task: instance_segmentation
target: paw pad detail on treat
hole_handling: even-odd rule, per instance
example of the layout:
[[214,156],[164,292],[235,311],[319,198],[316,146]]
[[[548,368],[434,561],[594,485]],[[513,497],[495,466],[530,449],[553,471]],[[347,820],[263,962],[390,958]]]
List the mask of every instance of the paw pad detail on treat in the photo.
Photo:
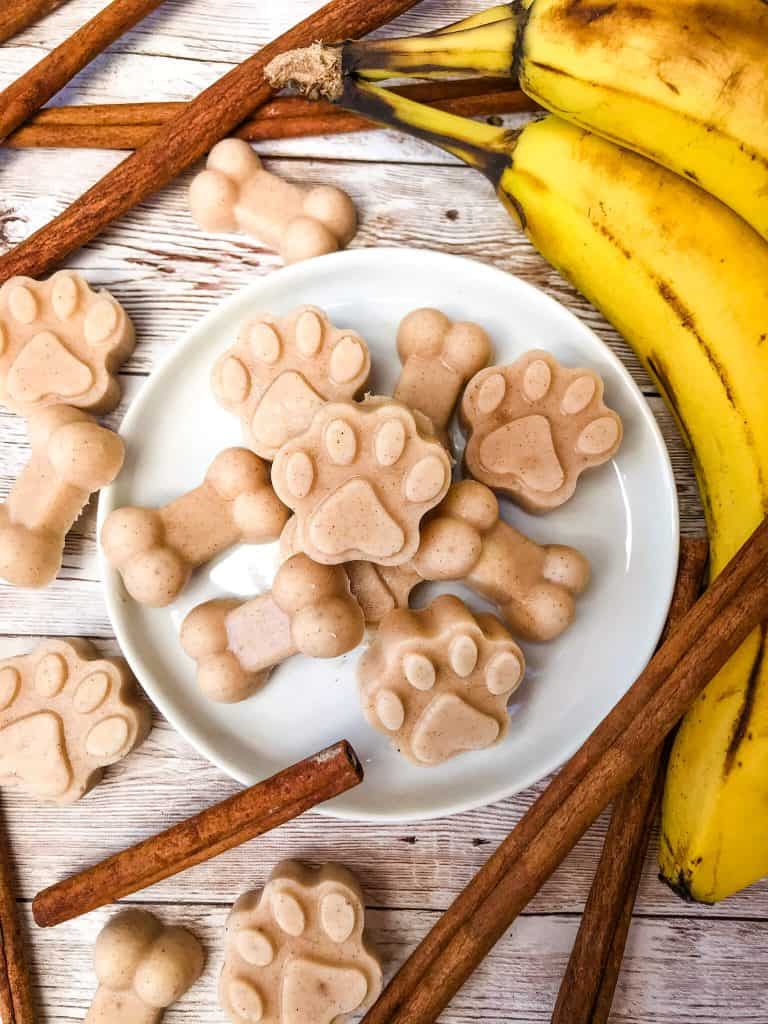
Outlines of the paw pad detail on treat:
[[364,900],[358,882],[346,868],[332,863],[315,870],[292,860],[277,865],[263,891],[244,894],[235,904],[227,924],[224,967],[219,986],[220,1004],[234,1024],[334,1024],[374,1001],[382,987],[381,965],[364,939]]
[[458,598],[445,594],[421,611],[398,609],[384,616],[373,642],[360,660],[358,673],[361,701],[366,717],[374,727],[390,736],[400,752],[419,765],[435,765],[466,751],[484,749],[499,741],[508,732],[508,700],[521,683],[525,669],[523,653],[498,620],[489,615],[473,615]]
[[241,326],[237,342],[217,360],[212,375],[213,390],[218,402],[241,419],[244,441],[256,454],[273,460],[281,445],[307,428],[318,409],[327,401],[351,400],[362,392],[370,374],[370,357],[366,343],[356,332],[336,328],[321,309],[304,305],[281,319],[264,314],[248,318]]
[[277,494],[296,514],[296,546],[318,562],[332,564],[361,559],[388,565],[401,564],[410,558],[418,546],[420,519],[444,497],[450,482],[450,460],[444,448],[420,426],[412,412],[400,403],[384,399],[369,399],[360,404],[346,403],[327,404],[316,413],[308,430],[282,447],[273,465],[272,478]]
[[488,368],[475,375],[466,388],[461,407],[462,419],[470,433],[465,455],[467,468],[476,479],[507,494],[529,511],[544,511],[558,507],[572,496],[579,476],[584,470],[603,464],[615,454],[622,440],[622,424],[619,416],[603,403],[603,380],[592,370],[564,368],[550,353],[532,350],[509,366]]
[[90,644],[82,640],[46,640],[31,653],[0,662],[0,781],[5,785],[16,785],[37,799],[68,803],[78,800],[101,779],[103,767],[121,759],[145,739],[150,727],[150,710],[139,694],[127,664],[121,659],[101,658]]
[[66,404],[99,413],[113,409],[120,399],[120,389],[114,374],[133,349],[135,342],[133,326],[120,304],[106,291],[94,292],[82,276],[72,271],[60,271],[43,282],[24,277],[11,278],[0,289],[0,401],[12,410],[23,415],[56,404]]

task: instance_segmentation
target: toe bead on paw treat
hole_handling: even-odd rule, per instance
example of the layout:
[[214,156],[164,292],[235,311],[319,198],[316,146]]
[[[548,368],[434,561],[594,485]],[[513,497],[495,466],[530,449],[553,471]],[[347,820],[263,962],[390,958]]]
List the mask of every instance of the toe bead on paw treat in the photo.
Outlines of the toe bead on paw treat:
[[461,417],[469,433],[465,456],[466,466],[473,477],[489,486],[501,490],[530,512],[542,512],[559,507],[572,496],[579,476],[584,470],[603,464],[615,454],[622,440],[622,423],[618,415],[603,403],[603,381],[593,370],[564,368],[549,352],[531,350],[509,366],[488,368],[477,374],[466,388],[461,407]]
[[43,282],[24,277],[11,278],[0,289],[0,402],[16,413],[27,415],[38,409],[62,403],[99,413],[110,411],[118,404],[121,391],[114,374],[133,350],[135,339],[133,325],[120,304],[106,291],[94,292],[82,275],[72,271],[60,271]]
[[158,1024],[165,1010],[180,999],[200,977],[204,964],[204,950],[194,935],[184,928],[164,926],[152,913],[138,909],[129,909],[119,913],[108,922],[97,938],[94,953],[94,965],[99,985],[84,1024]]
[[420,411],[430,419],[436,432],[444,432],[464,387],[471,377],[487,365],[492,355],[492,346],[487,334],[479,325],[471,322],[453,322],[441,311],[429,307],[411,311],[400,323],[397,335],[397,348],[403,367],[393,396],[412,408]]
[[219,987],[219,1001],[232,1024],[340,1024],[349,1015],[373,1003],[383,987],[380,961],[365,939],[365,908],[362,890],[353,873],[339,864],[326,864],[316,869],[294,861],[284,861],[275,868],[263,890],[244,894],[235,905],[228,920],[225,941],[225,960]]
[[303,305],[281,319],[265,313],[250,317],[241,326],[237,342],[218,359],[212,372],[212,385],[217,402],[240,418],[245,444],[264,459],[274,459],[281,445],[308,428],[315,413],[325,402],[350,400],[359,396],[367,383],[371,367],[368,349],[363,339],[352,330],[336,328],[321,309]]
[[484,749],[501,740],[509,728],[508,701],[522,681],[525,669],[523,653],[496,617],[485,614],[473,615],[463,602],[453,595],[442,595],[424,610],[397,609],[381,621],[378,633],[360,660],[358,674],[361,702],[368,722],[391,738],[398,751],[419,765],[436,765],[463,752]]
[[189,199],[193,218],[202,230],[214,232],[243,232],[259,240],[278,253],[286,264],[333,252],[347,245],[357,231],[357,214],[351,199],[344,191],[332,186],[305,187],[291,183],[265,170],[259,158],[246,141],[229,138],[219,143],[211,150],[205,169],[195,177],[190,188]]
[[102,527],[101,542],[108,561],[121,574],[126,590],[137,602],[154,607],[166,606],[176,598],[188,581],[193,569],[237,543],[262,543],[277,540],[288,517],[288,511],[277,498],[269,482],[268,469],[259,457],[246,448],[230,448],[219,453],[212,462],[201,485],[159,509],[124,507],[111,512]]
[[296,513],[296,547],[320,563],[338,564],[352,560],[367,560],[386,565],[402,564],[414,555],[419,543],[419,527],[422,517],[443,499],[450,484],[451,466],[447,452],[429,431],[425,419],[395,400],[376,398],[359,403],[330,403],[316,413],[309,429],[280,448],[272,468],[272,482],[279,497]]
[[350,592],[347,576],[342,567],[318,565],[301,553],[283,563],[274,580],[272,591],[244,602],[234,599],[212,600],[196,607],[185,618],[181,631],[181,642],[184,649],[198,664],[197,680],[202,690],[212,701],[235,702],[247,698],[263,685],[273,667],[296,653],[322,658],[336,657],[353,649],[363,640],[365,625],[363,613]]
[[36,799],[66,804],[78,800],[101,779],[104,767],[120,760],[145,739],[150,729],[150,708],[141,696],[126,662],[121,658],[102,658],[91,644],[82,639],[43,640],[33,652],[0,662],[0,785],[18,787]]
[[32,456],[15,483],[5,504],[0,506],[0,577],[15,586],[43,587],[55,578],[61,566],[65,537],[93,493],[113,481],[122,467],[124,456],[123,441],[114,432],[98,425],[89,414],[69,406],[59,405],[40,410],[30,415],[27,423]]

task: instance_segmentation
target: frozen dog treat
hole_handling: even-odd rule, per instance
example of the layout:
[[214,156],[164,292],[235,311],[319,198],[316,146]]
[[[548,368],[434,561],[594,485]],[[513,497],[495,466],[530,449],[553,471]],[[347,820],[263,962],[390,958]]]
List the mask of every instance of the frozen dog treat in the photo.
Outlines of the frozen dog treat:
[[259,457],[245,448],[230,448],[219,453],[212,462],[201,485],[159,509],[126,507],[115,510],[107,518],[102,529],[101,542],[107,559],[121,574],[126,590],[137,602],[154,607],[166,606],[176,598],[188,581],[193,570],[236,543],[263,543],[277,539],[288,517],[288,511],[276,497],[269,482],[268,469]]
[[274,459],[281,445],[308,428],[315,413],[327,401],[351,400],[362,393],[370,373],[370,359],[366,343],[354,331],[336,329],[319,307],[302,306],[281,319],[263,313],[249,318],[242,324],[237,342],[221,356],[215,365],[212,376],[213,390],[219,404],[240,418],[245,443],[264,459]]
[[287,264],[335,251],[347,245],[357,231],[357,214],[351,199],[344,191],[331,186],[305,187],[293,184],[265,170],[258,156],[246,141],[230,138],[219,142],[210,152],[205,170],[196,176],[191,185],[189,197],[191,214],[201,229],[213,232],[243,231],[276,251]]
[[29,587],[43,587],[54,579],[61,566],[65,537],[93,493],[113,481],[122,467],[124,455],[123,442],[117,434],[98,425],[90,415],[73,407],[60,405],[40,410],[30,415],[28,422],[31,456],[12,489],[5,505],[0,505],[0,577],[15,585]]
[[342,567],[318,565],[301,553],[283,563],[275,578],[272,591],[244,602],[233,599],[213,600],[197,606],[185,618],[181,631],[181,642],[184,649],[198,664],[197,680],[202,690],[211,699],[224,702],[236,702],[247,698],[263,685],[273,667],[296,653],[322,658],[336,657],[356,647],[363,639],[365,624],[362,611],[350,592],[347,576]]
[[327,564],[337,564],[353,560],[366,560],[389,566],[409,561],[419,544],[419,522],[444,496],[450,483],[450,457],[431,433],[425,420],[395,400],[376,398],[359,403],[328,403],[316,413],[308,430],[282,446],[272,467],[272,481],[278,495],[296,514],[296,546],[316,561]]
[[617,452],[622,438],[622,424],[619,416],[604,404],[602,379],[593,370],[565,368],[548,352],[533,351],[523,354],[512,366],[486,368],[476,375],[465,389],[460,415],[469,432],[465,458],[468,470],[477,480],[504,492],[529,511],[540,512],[557,508],[572,496],[579,476],[584,470],[603,464]]
[[86,1024],[157,1024],[162,1018],[164,1011],[182,997],[201,975],[204,964],[204,952],[198,940],[185,928],[164,926],[152,913],[138,909],[130,909],[118,913],[103,929],[97,939],[94,954],[94,964],[99,986],[86,1019]]
[[95,648],[83,639],[43,640],[32,653],[0,661],[0,786],[17,786],[36,799],[65,804],[75,802],[100,781],[104,767],[123,758],[147,737],[150,727],[150,707],[142,700],[126,662],[121,658],[101,658]]
[[390,736],[397,749],[416,764],[436,765],[465,751],[484,749],[498,742],[508,731],[507,703],[522,681],[525,669],[523,653],[498,620],[490,615],[473,615],[460,599],[452,595],[443,595],[422,611],[398,609],[385,616],[373,641],[360,660],[358,676],[363,710],[373,727]]
[[26,416],[49,405],[66,404],[99,413],[113,409],[119,403],[120,389],[114,374],[133,350],[135,340],[133,326],[120,304],[106,291],[94,292],[82,276],[74,271],[60,271],[43,282],[24,277],[11,278],[0,289],[0,401],[15,412]]
[[463,389],[468,380],[488,363],[492,355],[492,347],[487,334],[479,325],[471,322],[453,322],[440,310],[429,308],[421,308],[411,312],[401,321],[397,336],[397,348],[403,368],[393,396],[413,409],[419,410],[429,418],[438,434],[445,431]]
[[228,920],[225,941],[225,960],[219,987],[220,1004],[233,1024],[340,1024],[347,1016],[369,1005],[378,997],[382,986],[381,963],[364,938],[365,910],[362,890],[352,873],[339,864],[325,864],[317,870],[292,860],[279,863],[262,891],[246,893],[237,901]]

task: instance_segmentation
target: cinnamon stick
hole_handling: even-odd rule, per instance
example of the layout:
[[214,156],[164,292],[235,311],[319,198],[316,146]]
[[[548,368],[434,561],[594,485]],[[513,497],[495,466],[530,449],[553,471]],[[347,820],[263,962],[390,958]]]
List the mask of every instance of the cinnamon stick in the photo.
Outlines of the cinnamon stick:
[[222,853],[297,817],[313,807],[358,785],[363,779],[363,769],[354,751],[345,740],[317,754],[161,833],[111,857],[39,893],[32,903],[33,917],[40,927],[54,926],[144,888]]
[[145,16],[158,7],[164,0],[113,0],[110,4],[0,94],[0,139],[4,139],[58,92],[86,65]]
[[0,941],[1,945],[0,960],[0,1016],[4,1024],[33,1024],[35,1019],[31,995],[30,975],[26,961],[22,936],[15,895],[15,880],[4,827],[0,833]]
[[0,11],[0,43],[3,43],[39,20],[62,4],[66,0],[5,0],[4,9]]
[[56,218],[0,259],[0,284],[14,275],[41,276],[95,236],[107,225],[185,170],[271,97],[273,93],[263,74],[266,64],[284,50],[309,45],[318,38],[330,40],[364,35],[413,6],[417,0],[332,0],[324,6],[206,89],[171,121],[159,128],[148,141],[111,171]]
[[[607,1024],[620,969],[638,887],[653,824],[656,819],[664,777],[665,760],[662,747],[634,777],[616,799],[602,852],[569,961],[562,979],[551,1024]],[[701,539],[682,539],[677,578],[664,638],[676,628],[700,592],[708,554],[707,540]]]
[[408,959],[364,1020],[364,1024],[426,1024],[433,1021],[605,807],[655,751],[702,690],[749,633],[768,616],[768,519],[764,521],[653,657],[628,692],[551,783]]

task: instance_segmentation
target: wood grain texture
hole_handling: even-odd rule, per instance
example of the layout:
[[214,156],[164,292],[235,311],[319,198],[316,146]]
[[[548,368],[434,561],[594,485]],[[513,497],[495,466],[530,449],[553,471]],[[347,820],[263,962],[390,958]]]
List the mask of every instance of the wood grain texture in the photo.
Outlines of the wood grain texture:
[[[130,901],[195,929],[210,952],[205,977],[165,1019],[170,1024],[210,1024],[225,1020],[215,1001],[215,980],[221,966],[221,931],[228,909],[241,892],[264,881],[275,862],[285,856],[344,861],[359,874],[366,891],[371,927],[390,976],[543,789],[543,783],[501,804],[437,822],[405,826],[351,825],[313,814],[156,886]],[[431,147],[385,132],[258,144],[270,167],[296,181],[337,183],[352,193],[364,216],[359,245],[413,245],[462,254],[495,264],[544,289],[585,320],[623,359],[647,395],[667,440],[676,474],[684,529],[698,533],[703,523],[689,460],[672,421],[637,362],[613,330],[529,247],[480,177]],[[768,884],[762,883],[712,909],[682,903],[657,881],[655,835],[644,867],[629,944],[611,1019],[613,1024],[768,1024]],[[144,379],[192,324],[225,297],[278,265],[276,258],[238,236],[202,237],[185,209],[188,175],[139,206],[71,261],[93,282],[111,288],[137,322],[139,342],[123,376],[124,400],[109,422],[117,423]],[[24,911],[37,890],[233,793],[238,787],[201,758],[158,716],[151,737],[75,808],[40,807],[11,792],[6,801]],[[222,0],[212,18],[208,0],[166,0],[162,7],[83,71],[56,103],[187,100],[280,31],[320,6],[320,0],[256,4],[249,0]],[[607,827],[605,814],[572,852],[442,1018],[443,1024],[543,1024],[549,1020]],[[42,634],[94,636],[105,653],[116,653],[98,581],[93,504],[68,537],[63,574],[42,594],[0,587],[0,658],[28,650]],[[0,152],[0,252],[36,229],[120,160],[118,153]],[[81,1022],[96,986],[90,963],[93,941],[109,914],[101,910],[56,930],[32,932],[36,985],[46,1024]],[[0,89],[101,8],[105,0],[71,0],[0,50]],[[0,414],[0,499],[27,457],[23,423]],[[446,0],[423,0],[385,33],[422,31],[446,22]],[[460,17],[487,6],[487,0],[451,0],[449,17]]]

